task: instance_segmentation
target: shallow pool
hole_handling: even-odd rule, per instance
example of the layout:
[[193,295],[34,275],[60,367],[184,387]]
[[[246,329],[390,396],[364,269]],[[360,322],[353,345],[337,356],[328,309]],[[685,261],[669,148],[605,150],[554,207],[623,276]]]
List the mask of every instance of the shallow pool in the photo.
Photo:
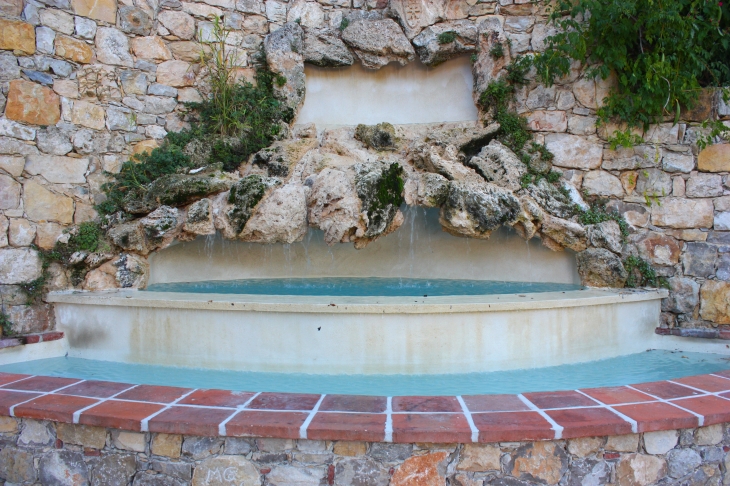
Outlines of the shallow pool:
[[612,386],[671,379],[693,375],[711,373],[730,368],[730,357],[720,355],[654,350],[622,357],[584,363],[526,370],[442,375],[321,375],[222,371],[130,364],[73,358],[52,358],[0,366],[0,371],[85,379],[212,389],[225,389],[246,391],[304,392],[313,393],[398,396],[409,395],[455,395],[515,393]]
[[290,278],[256,279],[163,283],[149,285],[146,291],[231,294],[282,295],[334,296],[435,296],[511,294],[579,290],[583,288],[579,285],[559,283],[545,283],[513,282],[482,280],[432,279],[390,278],[368,277],[364,278],[344,277],[329,277],[325,278]]

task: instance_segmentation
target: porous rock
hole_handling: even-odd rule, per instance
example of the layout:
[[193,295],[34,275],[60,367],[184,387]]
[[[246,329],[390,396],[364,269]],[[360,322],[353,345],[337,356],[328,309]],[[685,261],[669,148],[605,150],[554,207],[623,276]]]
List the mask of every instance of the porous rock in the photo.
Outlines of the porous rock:
[[513,455],[507,467],[512,476],[530,481],[545,483],[552,485],[557,484],[568,468],[568,455],[560,444],[552,442],[535,442],[520,447]]
[[650,484],[654,484],[666,475],[666,462],[663,458],[649,455],[639,454],[629,454],[621,457],[616,467],[616,473],[617,481],[619,486],[646,486]]
[[[435,66],[455,57],[461,55],[475,51],[477,42],[477,27],[473,22],[466,20],[456,20],[458,21],[440,23],[426,28],[417,36],[413,40],[413,44],[422,63],[429,66]],[[450,42],[445,42],[453,38]]]
[[588,240],[591,246],[599,248],[605,248],[615,253],[620,254],[622,249],[622,237],[619,225],[616,221],[611,220],[587,226],[586,228]]
[[[540,230],[542,236],[547,236],[548,240],[544,241],[545,245],[554,250],[565,248],[569,248],[577,252],[584,251],[587,247],[587,240],[586,229],[581,225],[573,221],[554,217],[549,215],[545,215]],[[557,243],[558,247],[553,244]]]
[[289,22],[264,38],[264,49],[268,66],[271,71],[279,76],[283,83],[277,80],[274,84],[275,96],[279,99],[295,114],[299,108],[304,98],[305,90],[303,46],[304,33],[300,25],[294,22]]
[[521,210],[519,201],[511,192],[492,183],[477,183],[470,181],[451,181],[449,189],[449,194],[441,209],[440,216],[440,222],[444,230],[456,236],[464,236],[480,238],[488,238],[495,229],[504,224],[511,224],[516,222]]
[[162,205],[166,205],[176,207],[188,204],[202,197],[225,191],[231,187],[233,181],[226,174],[215,172],[213,173],[187,174],[171,174],[163,176],[150,184],[147,188],[145,196],[142,200],[127,200],[124,204],[126,210],[134,214],[142,214],[147,213]]
[[309,30],[304,33],[303,46],[303,53],[304,61],[316,65],[323,67],[333,67],[348,66],[354,64],[354,57],[342,40],[333,31],[325,30],[317,31]]
[[361,141],[369,148],[377,150],[391,150],[395,149],[396,139],[395,129],[393,125],[386,122],[375,125],[367,125],[361,124],[357,125],[355,132],[355,139]]
[[619,257],[605,248],[591,248],[577,254],[576,258],[578,267],[578,272],[581,278],[583,285],[591,287],[605,287],[620,288],[625,286],[628,274]]
[[471,158],[466,164],[475,169],[485,180],[496,184],[512,191],[518,191],[521,187],[521,179],[527,172],[527,168],[523,162],[507,147],[497,140],[492,140],[488,145],[484,146],[477,156]]
[[573,216],[575,211],[573,202],[568,195],[562,192],[556,187],[545,179],[541,178],[537,183],[528,185],[527,191],[534,200],[547,212],[559,218],[569,218]]
[[311,189],[307,203],[309,224],[324,231],[325,242],[329,245],[339,242],[348,242],[362,225],[360,218],[362,203],[355,190],[353,178],[345,171],[332,168],[326,168],[312,178]]
[[364,67],[371,69],[378,69],[392,62],[399,62],[402,66],[415,59],[415,52],[412,46],[396,22],[391,19],[369,20],[361,19],[350,23],[342,32],[342,39],[352,48]]
[[706,280],[702,285],[700,293],[701,298],[700,311],[701,318],[720,324],[730,324],[730,282],[714,280]]
[[278,184],[278,180],[254,174],[243,178],[236,182],[230,189],[227,200],[231,206],[227,213],[228,218],[234,230],[234,234],[240,234],[246,224],[253,214],[254,209],[264,196],[268,188]]
[[306,187],[299,183],[291,183],[275,189],[259,203],[239,236],[244,241],[263,243],[283,243],[288,244],[302,240],[307,231],[307,224]]

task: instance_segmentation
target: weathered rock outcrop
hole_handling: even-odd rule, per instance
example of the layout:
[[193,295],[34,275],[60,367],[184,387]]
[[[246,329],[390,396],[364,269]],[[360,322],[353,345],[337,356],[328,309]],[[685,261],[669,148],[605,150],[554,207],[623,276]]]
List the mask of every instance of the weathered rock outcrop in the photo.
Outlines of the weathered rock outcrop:
[[619,257],[613,253],[603,248],[591,248],[581,252],[576,256],[578,268],[578,272],[584,285],[596,287],[612,287],[616,288],[625,286],[628,274]]
[[371,69],[378,69],[392,62],[399,62],[402,66],[415,59],[415,51],[399,26],[392,19],[372,20],[361,19],[350,23],[342,32],[342,39],[352,48],[364,67]]
[[206,196],[224,191],[230,188],[234,181],[229,174],[218,172],[210,173],[186,174],[171,174],[163,176],[153,182],[146,188],[144,197],[140,200],[129,200],[124,203],[125,210],[133,214],[145,214],[163,205],[175,207],[186,205]]
[[476,25],[472,22],[464,20],[441,23],[428,27],[413,39],[413,44],[422,63],[429,66],[435,66],[457,56],[475,51],[478,40]]
[[268,66],[271,71],[282,77],[283,83],[274,83],[275,94],[294,115],[298,111],[305,94],[304,59],[302,54],[304,47],[304,33],[298,22],[288,22],[280,28],[266,37],[263,44]]
[[467,164],[474,169],[486,180],[513,191],[518,191],[521,187],[521,179],[527,172],[527,168],[523,162],[509,149],[497,140],[493,140],[479,152],[478,156],[472,157]]
[[340,38],[338,34],[333,31],[327,30],[307,30],[304,34],[304,44],[302,53],[304,58],[304,61],[322,67],[333,67],[348,66],[354,64],[354,58],[352,54],[345,44]]
[[440,222],[446,231],[456,236],[463,236],[479,238],[488,238],[492,232],[502,225],[515,223],[520,213],[520,204],[518,199],[508,190],[488,182],[480,183],[473,181],[451,181],[447,198],[441,209]]

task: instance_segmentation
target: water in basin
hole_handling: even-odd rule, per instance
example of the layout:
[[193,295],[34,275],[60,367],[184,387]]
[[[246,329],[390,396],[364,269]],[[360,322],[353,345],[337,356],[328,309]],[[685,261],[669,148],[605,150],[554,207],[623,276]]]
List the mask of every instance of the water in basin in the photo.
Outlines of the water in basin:
[[583,288],[579,285],[560,283],[532,282],[513,282],[481,280],[387,278],[326,277],[328,278],[272,278],[189,282],[160,283],[149,285],[147,291],[170,292],[232,294],[328,296],[435,296],[512,294],[578,290]]
[[679,378],[686,376],[716,372],[730,368],[729,357],[720,355],[654,350],[621,357],[576,364],[524,370],[440,375],[329,375],[220,371],[134,364],[73,358],[52,358],[0,366],[0,371],[141,384],[149,384],[197,388],[254,391],[401,396],[406,395],[454,395],[516,393],[535,391],[547,391],[622,385],[635,383]]

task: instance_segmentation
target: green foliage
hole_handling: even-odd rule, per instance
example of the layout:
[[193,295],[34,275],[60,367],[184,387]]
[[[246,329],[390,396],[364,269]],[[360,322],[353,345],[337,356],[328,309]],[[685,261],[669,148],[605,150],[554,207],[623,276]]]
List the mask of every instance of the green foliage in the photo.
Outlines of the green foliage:
[[503,58],[505,54],[504,50],[504,46],[500,43],[495,43],[492,47],[489,52],[490,56],[494,59],[499,59]]
[[519,156],[526,143],[532,139],[532,135],[527,126],[527,119],[510,110],[509,105],[514,96],[514,86],[503,79],[498,80],[490,82],[487,87],[480,96],[479,101],[482,108],[486,111],[491,112],[493,119],[500,124],[501,130],[500,141],[510,148]]
[[657,276],[654,268],[649,262],[637,256],[632,256],[627,257],[623,262],[624,267],[629,275],[626,282],[626,287],[632,288],[641,287],[659,287],[670,288],[666,278]]
[[505,68],[507,72],[506,80],[513,86],[523,86],[529,83],[529,81],[526,76],[533,64],[533,58],[530,56],[519,56],[508,65]]
[[403,191],[404,191],[403,169],[398,163],[392,163],[382,174],[376,183],[376,188],[374,197],[370,198],[367,211],[369,221],[377,226],[379,225],[383,217],[389,213],[389,207],[397,209],[404,203]]
[[579,221],[584,225],[598,224],[607,221],[612,220],[617,222],[619,226],[622,238],[624,242],[629,235],[629,226],[624,217],[617,212],[613,211],[607,211],[605,206],[607,202],[599,199],[592,203],[587,211],[576,206]]
[[457,33],[454,31],[446,31],[438,35],[437,39],[439,44],[444,45],[442,44],[447,44],[451,43],[455,41],[457,37]]
[[350,22],[349,19],[345,18],[344,17],[341,21],[339,28],[340,31],[344,31],[349,25]]
[[[263,54],[259,58],[255,84],[234,79],[237,68],[231,49],[224,48],[228,33],[217,18],[214,22],[213,41],[204,43],[210,48],[210,55],[201,54],[201,62],[208,68],[211,96],[202,102],[186,104],[197,116],[190,129],[179,133],[169,132],[161,146],[148,153],[137,155],[131,160],[123,164],[121,171],[102,187],[108,199],[96,207],[103,216],[122,210],[124,201],[141,199],[145,194],[150,183],[167,174],[183,173],[203,165],[221,164],[224,171],[234,171],[252,154],[270,145],[281,130],[280,122],[290,122],[294,114],[289,109],[285,109],[274,95],[274,85],[286,84],[286,78],[268,71]],[[190,142],[201,141],[203,146],[211,148],[207,160],[194,162],[186,148]]]
[[633,134],[631,129],[627,129],[619,132],[619,130],[615,131],[613,135],[608,138],[611,150],[616,150],[620,146],[627,148],[630,148],[636,145],[643,143],[642,137],[634,133]]
[[701,127],[708,132],[708,133],[697,140],[697,144],[700,150],[704,150],[707,146],[712,144],[716,137],[725,135],[730,130],[721,120],[704,120]]
[[557,0],[550,19],[561,29],[559,33],[546,39],[547,49],[534,60],[538,74],[547,85],[570,72],[571,59],[588,63],[587,76],[607,79],[611,73],[615,73],[618,83],[598,112],[600,121],[605,122],[615,118],[626,122],[629,127],[644,127],[661,120],[663,116],[672,115],[678,121],[681,109],[694,106],[702,86],[725,86],[730,83],[730,12],[726,3],[708,0]]
[[2,330],[2,334],[6,336],[11,336],[15,334],[12,328],[13,324],[11,321],[9,316],[5,313],[4,309],[0,311],[0,327]]

